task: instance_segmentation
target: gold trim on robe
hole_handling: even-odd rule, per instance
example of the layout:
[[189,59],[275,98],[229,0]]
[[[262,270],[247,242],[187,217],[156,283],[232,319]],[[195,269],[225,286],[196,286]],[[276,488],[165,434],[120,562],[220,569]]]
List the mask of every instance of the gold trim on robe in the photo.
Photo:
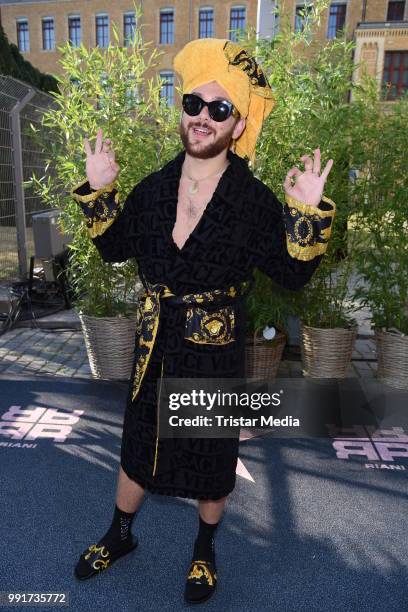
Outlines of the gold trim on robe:
[[208,312],[204,309],[197,306],[188,306],[187,311],[185,330],[185,338],[193,342],[201,344],[223,345],[235,341],[235,325],[234,310],[229,306],[223,307],[215,311]]
[[[88,183],[88,179],[84,179],[72,188],[70,193],[71,197],[79,203],[84,213],[88,232],[91,238],[102,235],[115,220],[120,209],[119,202],[119,194],[114,186],[116,181],[113,182],[100,189],[96,190],[91,193],[81,193],[83,187]],[[90,188],[89,183],[87,188],[88,192]],[[112,193],[115,197],[112,199]]]
[[[139,339],[135,352],[136,356],[136,364],[133,382],[132,400],[134,401],[140,389],[153,349],[159,324],[161,298],[175,298],[179,303],[192,304],[215,303],[224,299],[231,300],[248,292],[252,282],[246,279],[237,287],[231,286],[226,289],[216,289],[199,293],[186,294],[178,297],[165,285],[160,283],[149,285],[145,292],[141,295],[137,315],[137,321],[136,325]],[[200,309],[194,308],[190,312],[190,317],[197,318],[196,325],[200,327],[202,320]]]
[[[160,316],[160,298],[173,298],[177,303],[194,304],[216,303],[217,301],[232,300],[247,293],[252,285],[253,279],[241,281],[238,287],[230,286],[226,289],[217,289],[200,293],[195,293],[176,296],[166,285],[158,283],[154,284],[146,283],[148,287],[141,296],[137,310],[136,323],[136,331],[140,336],[135,350],[136,360],[132,394],[132,402],[137,398],[153,349],[156,339]],[[161,361],[160,387],[157,402],[157,423],[153,470],[153,477],[156,473],[158,457],[159,423],[160,398],[163,373],[164,354]],[[192,309],[188,305],[187,310],[190,314],[190,321],[194,327],[202,325],[204,309],[197,307]],[[225,310],[222,308],[215,312],[207,313],[212,320],[216,320],[216,313]],[[230,335],[233,331],[233,324],[230,328]]]
[[164,355],[162,358],[161,365],[161,369],[160,382],[159,393],[157,401],[157,418],[156,437],[155,450],[153,470],[152,475],[154,476],[156,471],[158,455],[158,451],[159,429],[159,420],[160,402],[161,392],[163,373],[163,369]]
[[132,400],[134,401],[140,388],[153,348],[156,338],[159,323],[160,311],[160,298],[174,296],[175,294],[165,285],[156,284],[150,288],[140,297],[137,326],[140,333],[138,345],[136,349],[137,355],[137,359],[133,383],[133,387]]
[[284,217],[286,229],[287,247],[289,254],[294,258],[304,261],[308,261],[319,255],[325,254],[331,233],[333,220],[336,210],[335,202],[323,195],[318,207],[305,203],[299,201],[285,193]]

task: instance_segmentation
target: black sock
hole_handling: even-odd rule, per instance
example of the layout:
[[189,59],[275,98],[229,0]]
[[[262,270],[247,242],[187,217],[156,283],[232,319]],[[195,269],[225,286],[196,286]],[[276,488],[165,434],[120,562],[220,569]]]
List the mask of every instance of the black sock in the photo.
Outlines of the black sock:
[[195,559],[209,560],[214,561],[215,552],[214,545],[214,537],[215,531],[219,523],[211,524],[204,521],[199,514],[199,529],[197,537],[195,541],[193,554]]
[[111,550],[119,548],[123,545],[127,545],[130,541],[131,537],[131,525],[136,512],[130,513],[122,511],[115,503],[115,509],[113,519],[110,528],[100,541],[100,542],[105,544]]

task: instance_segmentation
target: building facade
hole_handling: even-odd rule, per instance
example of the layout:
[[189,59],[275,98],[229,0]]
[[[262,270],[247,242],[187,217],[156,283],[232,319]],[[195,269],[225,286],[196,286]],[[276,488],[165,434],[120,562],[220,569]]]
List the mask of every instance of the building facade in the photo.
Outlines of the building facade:
[[[238,32],[249,25],[256,27],[257,0],[227,1],[218,0],[206,3],[199,0],[143,1],[136,3],[142,8],[142,16],[138,25],[132,0],[117,0],[113,3],[105,0],[90,0],[85,3],[79,0],[22,0],[18,1],[0,0],[1,22],[10,42],[16,44],[26,59],[43,72],[58,74],[62,69],[58,61],[61,55],[57,48],[68,40],[76,47],[82,43],[89,49],[98,45],[103,48],[114,42],[112,24],[115,23],[119,33],[119,44],[126,47],[135,28],[140,25],[144,42],[150,41],[162,53],[156,70],[165,81],[162,92],[170,104],[175,101],[175,79],[173,69],[173,60],[178,51],[190,40],[201,37],[211,37],[235,39]],[[148,78],[154,75],[147,74]]]
[[[348,40],[354,40],[356,44],[354,56],[355,69],[353,77],[353,82],[358,82],[362,71],[377,79],[378,89],[383,88],[386,92],[385,100],[391,102],[408,90],[408,0],[332,0],[327,11],[323,14],[320,25],[314,29],[313,36],[308,52],[312,54],[316,47],[335,36],[343,35]],[[273,36],[279,29],[279,25],[272,11],[274,0],[259,0],[257,30],[260,36]],[[289,19],[295,30],[302,29],[310,2],[291,0],[281,0],[281,13]],[[304,14],[300,15],[303,8]]]
[[[142,10],[141,23],[137,24],[132,0],[89,0],[85,2],[77,0],[0,0],[0,20],[9,40],[17,45],[24,57],[44,73],[59,74],[62,69],[59,63],[60,54],[57,48],[68,40],[76,47],[83,43],[88,49],[98,46],[102,48],[114,43],[112,23],[119,29],[119,45],[128,46],[134,29],[142,25],[143,41],[150,41],[162,53],[157,70],[165,81],[162,92],[170,104],[176,101],[173,57],[190,40],[203,37],[211,37],[235,39],[238,31],[248,26],[256,29],[259,36],[273,37],[279,30],[279,21],[273,11],[276,0],[158,0],[138,0]],[[354,79],[358,80],[362,68],[357,66],[362,62],[368,73],[376,77],[379,87],[389,82],[389,100],[402,94],[408,87],[408,0],[333,0],[324,14],[319,27],[315,29],[309,51],[336,36],[345,36],[347,40],[356,39],[355,59],[356,67]],[[281,0],[281,19],[285,16],[297,31],[303,29],[311,1]]]

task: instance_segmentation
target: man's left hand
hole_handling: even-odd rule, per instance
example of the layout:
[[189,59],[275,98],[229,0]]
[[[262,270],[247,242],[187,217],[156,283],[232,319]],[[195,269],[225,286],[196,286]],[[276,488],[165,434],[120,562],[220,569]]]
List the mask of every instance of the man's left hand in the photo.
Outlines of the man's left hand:
[[[305,171],[303,172],[296,166],[292,167],[287,174],[284,183],[285,193],[297,200],[303,203],[317,207],[321,200],[325,182],[333,164],[333,159],[329,159],[323,171],[320,176],[320,167],[321,163],[320,154],[320,148],[314,150],[314,159],[307,155],[303,155],[299,160],[304,161]],[[296,176],[296,182],[292,186],[291,177]]]

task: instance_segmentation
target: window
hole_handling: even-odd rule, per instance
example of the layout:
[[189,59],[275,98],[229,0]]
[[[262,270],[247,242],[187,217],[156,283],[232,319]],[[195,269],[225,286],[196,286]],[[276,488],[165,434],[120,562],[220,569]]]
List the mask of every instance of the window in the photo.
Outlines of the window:
[[199,12],[199,38],[214,37],[214,10],[211,8],[201,8]]
[[109,43],[109,16],[105,14],[96,16],[96,45],[100,47],[108,47]]
[[160,71],[160,78],[164,80],[163,84],[160,91],[160,98],[167,98],[167,103],[169,106],[174,104],[174,73],[170,71]]
[[23,52],[27,52],[30,50],[29,45],[29,31],[28,20],[24,19],[17,20],[17,39],[18,47],[19,51]]
[[136,84],[134,87],[131,87],[127,88],[125,93],[126,107],[128,109],[133,107],[137,104],[141,103],[141,100],[139,92],[139,88]]
[[[274,9],[272,12],[272,37],[274,37],[279,33],[280,25],[280,21],[279,4],[277,0],[273,0],[272,3],[272,9]],[[277,12],[275,12],[275,9],[277,9]]]
[[125,106],[127,110],[133,109],[136,105],[142,103],[142,98],[141,94],[143,90],[143,83],[138,82],[138,78],[133,72],[129,72],[127,76],[126,82],[125,97]]
[[43,46],[43,50],[53,50],[55,47],[55,37],[54,22],[54,18],[50,17],[42,18],[42,32]]
[[174,13],[173,9],[160,9],[160,44],[174,44]]
[[124,23],[123,27],[124,31],[124,47],[128,47],[134,39],[136,27],[136,17],[135,12],[124,13]]
[[308,15],[312,9],[311,5],[304,4],[296,6],[295,23],[295,32],[302,32],[305,28],[305,26],[308,20]]
[[100,79],[100,83],[104,91],[102,95],[97,95],[97,110],[103,109],[110,96],[112,89],[111,85],[108,78],[108,74],[105,72],[101,72]]
[[330,5],[328,28],[327,38],[335,38],[339,30],[344,27],[346,14],[346,4],[344,3],[341,4],[335,3]]
[[245,7],[232,7],[230,13],[230,40],[236,42],[238,39],[238,34],[237,30],[244,30],[246,23],[246,11]]
[[81,42],[81,29],[80,16],[70,16],[68,20],[69,39],[69,43],[74,47],[79,47]]
[[128,83],[133,83],[133,85],[129,85],[126,89],[125,94],[125,105],[128,110],[133,108],[136,105],[142,103],[141,91],[143,91],[143,87],[142,83],[136,82],[136,78],[134,73],[128,73]]
[[408,90],[408,51],[386,51],[385,55],[383,77],[383,86],[388,85],[388,87],[386,99],[390,100],[394,99]]
[[402,21],[404,18],[405,1],[397,0],[390,0],[388,4],[387,21]]

